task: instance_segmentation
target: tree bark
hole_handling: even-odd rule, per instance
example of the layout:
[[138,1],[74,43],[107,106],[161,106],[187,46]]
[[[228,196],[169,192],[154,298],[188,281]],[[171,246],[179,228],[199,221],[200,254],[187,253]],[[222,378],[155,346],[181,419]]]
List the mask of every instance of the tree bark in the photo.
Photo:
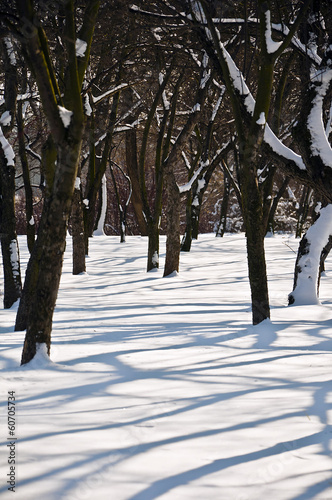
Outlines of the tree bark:
[[191,250],[192,238],[191,212],[192,198],[192,194],[190,189],[187,194],[186,207],[186,223],[185,232],[182,239],[181,244],[180,250],[184,252],[188,252]]
[[22,288],[21,285],[21,278],[18,246],[16,230],[15,201],[15,167],[9,164],[1,148],[0,150],[0,159],[1,179],[0,184],[1,190],[0,213],[0,226],[1,244],[4,278],[4,309],[10,308],[20,297]]
[[86,271],[85,246],[84,219],[83,221],[83,208],[81,188],[80,177],[77,177],[76,179],[74,192],[72,202],[70,222],[71,220],[72,241],[73,275],[77,275]]
[[[31,293],[26,311],[27,321],[26,335],[22,355],[22,364],[28,363],[35,355],[40,345],[44,344],[49,355],[51,342],[52,320],[61,276],[67,229],[78,166],[84,127],[85,124],[81,92],[84,72],[88,61],[78,63],[75,44],[76,37],[73,0],[69,0],[64,4],[65,20],[64,40],[68,64],[63,101],[50,58],[47,38],[41,26],[34,27],[35,14],[31,0],[16,0],[21,24],[25,27],[28,22],[31,28],[30,36],[23,40],[30,64],[36,78],[41,99],[51,133],[53,146],[49,149],[56,152],[56,158],[45,165],[46,195],[42,220],[35,245],[28,266],[31,278],[24,288],[25,293]],[[99,0],[90,1],[89,7],[86,11],[81,32],[85,34],[88,50],[90,49],[94,26],[99,6]]]
[[[179,189],[176,182],[172,169],[166,173],[167,205],[167,228],[166,251],[166,257],[164,271],[164,277],[170,275],[174,272],[179,272],[180,250],[180,211],[181,199]],[[167,168],[168,171],[169,166]]]
[[148,222],[148,251],[147,268],[147,272],[152,271],[150,270],[159,268],[159,221],[153,221]]
[[131,198],[139,229],[141,235],[144,236],[148,233],[147,227],[147,223],[144,217],[143,206],[139,177],[139,170],[137,158],[137,146],[136,129],[132,128],[132,129],[126,131],[125,135],[126,153],[126,163],[129,176],[131,181],[132,187],[132,198]]
[[224,186],[223,197],[221,205],[220,214],[220,218],[217,229],[216,234],[217,237],[223,237],[226,231],[227,217],[228,208],[230,191],[230,182],[229,177],[225,171],[224,174]]
[[27,243],[30,254],[31,254],[35,241],[35,226],[33,214],[33,196],[31,184],[30,180],[29,167],[26,151],[25,145],[24,132],[24,126],[22,112],[22,101],[18,102],[17,123],[18,132],[19,150],[19,154],[22,168],[24,187],[25,195],[25,199],[26,221]]

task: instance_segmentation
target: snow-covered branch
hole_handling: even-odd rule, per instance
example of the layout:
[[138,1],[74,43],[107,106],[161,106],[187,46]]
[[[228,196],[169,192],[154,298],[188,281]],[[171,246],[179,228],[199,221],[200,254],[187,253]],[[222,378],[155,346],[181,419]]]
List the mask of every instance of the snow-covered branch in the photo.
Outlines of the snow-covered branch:
[[127,83],[123,83],[107,91],[101,95],[96,97],[92,96],[92,102],[95,104],[99,103],[102,100],[108,97],[110,97],[112,96],[118,92],[130,86],[131,85]]
[[307,125],[311,138],[310,148],[313,156],[320,156],[321,159],[325,166],[332,167],[332,150],[326,132],[323,121],[323,102],[329,88],[330,88],[332,80],[332,69],[320,69],[312,76],[313,87],[315,90],[315,96],[312,102],[312,107],[307,120]]

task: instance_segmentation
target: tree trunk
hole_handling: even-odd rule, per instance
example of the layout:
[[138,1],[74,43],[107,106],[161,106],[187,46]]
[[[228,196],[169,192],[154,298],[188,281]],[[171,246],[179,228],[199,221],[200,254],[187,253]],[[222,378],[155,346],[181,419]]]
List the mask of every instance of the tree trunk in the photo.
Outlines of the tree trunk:
[[298,217],[296,231],[296,238],[301,238],[303,233],[303,227],[307,219],[309,211],[310,206],[310,202],[312,194],[312,189],[309,187],[304,187],[302,193],[298,211]]
[[225,172],[224,175],[224,186],[223,197],[220,212],[220,216],[219,223],[217,228],[216,235],[218,237],[223,237],[226,231],[227,216],[229,200],[230,190],[230,182],[229,177]]
[[22,169],[24,186],[25,194],[25,204],[27,227],[26,225],[27,239],[27,243],[30,254],[31,254],[35,241],[35,224],[33,216],[33,196],[31,184],[30,180],[29,167],[25,146],[24,133],[24,126],[22,112],[22,101],[19,101],[18,105],[17,122],[18,133],[19,147],[19,153]]
[[295,267],[293,291],[289,294],[289,305],[318,304],[318,297],[317,293],[318,289],[319,271],[322,252],[329,242],[329,238],[332,233],[332,203],[321,209],[320,215],[312,226],[308,230],[306,234],[302,239],[300,243]]
[[102,180],[99,192],[99,204],[93,235],[97,236],[101,236],[105,234],[104,231],[107,209],[107,185],[106,176],[104,173]]
[[[166,252],[166,256],[164,272],[164,277],[179,271],[180,251],[180,203],[181,205],[180,193],[172,170],[166,173],[167,203],[167,229]],[[169,164],[166,169],[169,170]]]
[[139,170],[137,158],[137,146],[136,129],[131,129],[126,132],[126,161],[128,173],[131,181],[132,187],[132,198],[131,198],[139,229],[140,232],[143,236],[148,234],[147,223],[144,217],[143,204],[141,194],[141,190],[139,178]]
[[[38,235],[36,243],[37,248],[30,259],[37,258],[39,262],[38,276],[36,280],[36,286],[32,291],[32,295],[27,314],[27,330],[22,355],[22,364],[28,363],[35,355],[39,344],[45,344],[49,355],[51,342],[52,320],[58,292],[66,243],[67,226],[70,212],[81,142],[81,136],[78,132],[76,143],[64,145],[59,152],[57,170],[51,195],[45,204],[45,209],[43,214],[44,220]],[[32,261],[31,266],[36,267]]]
[[159,268],[159,219],[157,222],[153,220],[148,223],[148,250],[147,271],[149,272],[150,270]]
[[186,223],[185,232],[182,239],[181,246],[181,251],[185,252],[189,252],[191,248],[192,240],[192,231],[191,218],[191,214],[192,194],[190,189],[187,194],[186,211]]
[[15,169],[14,164],[10,165],[8,159],[0,147],[0,161],[1,177],[0,184],[1,190],[0,213],[0,225],[1,245],[4,276],[4,309],[10,308],[20,297],[22,288],[21,285],[21,279],[19,254],[16,230],[15,203]]
[[83,215],[83,208],[81,188],[80,178],[78,176],[76,179],[75,186],[72,203],[71,214],[72,245],[73,265],[73,275],[77,275],[86,271],[85,246],[85,239]]
[[242,186],[242,210],[246,229],[247,251],[249,278],[251,292],[252,310],[252,320],[254,325],[258,324],[266,319],[270,317],[269,299],[268,292],[266,266],[264,244],[265,228],[263,221],[263,217],[262,202],[256,175],[251,166],[245,164]]
[[321,253],[320,260],[319,270],[317,286],[317,295],[319,295],[319,291],[321,276],[322,274],[325,270],[325,261],[327,257],[332,249],[332,235],[330,235],[328,241],[328,242],[323,249]]
[[267,221],[266,228],[267,226],[266,233],[267,234],[269,233],[274,234],[275,228],[275,223],[274,223],[277,207],[280,200],[284,194],[289,183],[290,178],[286,177],[283,182],[278,192],[274,198],[269,211]]

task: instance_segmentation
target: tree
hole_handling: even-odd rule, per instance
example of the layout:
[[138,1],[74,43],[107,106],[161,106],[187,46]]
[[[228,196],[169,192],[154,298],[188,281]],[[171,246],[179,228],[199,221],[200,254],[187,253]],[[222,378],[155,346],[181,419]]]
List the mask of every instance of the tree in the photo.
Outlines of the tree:
[[[51,60],[49,44],[45,31],[38,20],[32,1],[17,0],[17,7],[19,18],[19,29],[22,43],[29,65],[35,76],[40,96],[51,134],[47,143],[47,153],[44,164],[46,184],[46,193],[42,218],[36,242],[29,261],[23,293],[25,298],[23,315],[26,319],[26,336],[22,356],[22,364],[29,362],[33,358],[41,344],[45,344],[48,354],[50,352],[52,321],[61,274],[67,227],[78,166],[85,120],[81,93],[84,76],[88,63],[90,50],[99,4],[98,0],[89,2],[85,9],[80,30],[76,34],[75,17],[76,11],[72,0],[65,1],[58,8],[64,22],[63,31],[63,45],[65,49],[66,75],[62,93]],[[82,40],[85,45],[84,54],[77,54],[76,39]]]
[[17,62],[12,42],[10,36],[6,36],[1,45],[3,57],[5,78],[4,89],[4,103],[0,120],[0,233],[4,275],[4,308],[9,308],[20,298],[22,289],[21,280],[18,241],[17,243],[15,206],[15,156],[14,151],[9,141],[10,137],[15,121],[16,105],[18,86],[18,81]]
[[221,40],[220,32],[213,20],[213,15],[210,4],[203,0],[198,2],[193,2],[190,6],[194,24],[204,46],[213,60],[217,70],[225,83],[231,101],[238,140],[239,176],[242,204],[242,211],[246,232],[249,277],[251,292],[253,323],[257,324],[270,316],[266,269],[264,246],[263,202],[257,176],[259,157],[266,127],[266,121],[269,114],[275,67],[277,59],[287,48],[308,6],[309,1],[303,6],[292,25],[286,37],[280,42],[274,42],[271,37],[271,13],[269,3],[258,0],[258,9],[259,17],[258,24],[260,31],[260,50],[258,54],[259,62],[257,81],[256,99],[253,98],[243,77]]

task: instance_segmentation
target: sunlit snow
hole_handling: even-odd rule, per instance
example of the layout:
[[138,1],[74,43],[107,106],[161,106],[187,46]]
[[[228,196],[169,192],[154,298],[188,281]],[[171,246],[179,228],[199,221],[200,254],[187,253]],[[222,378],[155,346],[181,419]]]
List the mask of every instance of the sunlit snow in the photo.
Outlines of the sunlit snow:
[[[217,238],[213,235],[203,235],[193,243],[191,252],[182,254],[179,274],[167,280],[162,277],[165,258],[165,237],[160,242],[160,269],[146,274],[147,237],[128,236],[126,244],[121,244],[118,237],[99,236],[91,239],[86,275],[72,276],[71,240],[67,241],[64,268],[54,319],[50,362],[44,346],[40,346],[35,360],[24,367],[19,367],[24,333],[13,331],[17,305],[8,310],[0,310],[1,430],[0,494],[2,499],[35,500],[153,500],[327,500],[331,498],[332,392],[331,380],[332,342],[332,276],[329,261],[321,286],[321,305],[287,307],[287,296],[291,289],[298,241],[286,234],[265,239],[271,306],[271,320],[251,327],[250,293],[247,276],[244,235],[238,234]],[[7,488],[7,391],[16,391],[18,478],[15,496]],[[28,253],[23,235],[19,241],[24,273]]]

